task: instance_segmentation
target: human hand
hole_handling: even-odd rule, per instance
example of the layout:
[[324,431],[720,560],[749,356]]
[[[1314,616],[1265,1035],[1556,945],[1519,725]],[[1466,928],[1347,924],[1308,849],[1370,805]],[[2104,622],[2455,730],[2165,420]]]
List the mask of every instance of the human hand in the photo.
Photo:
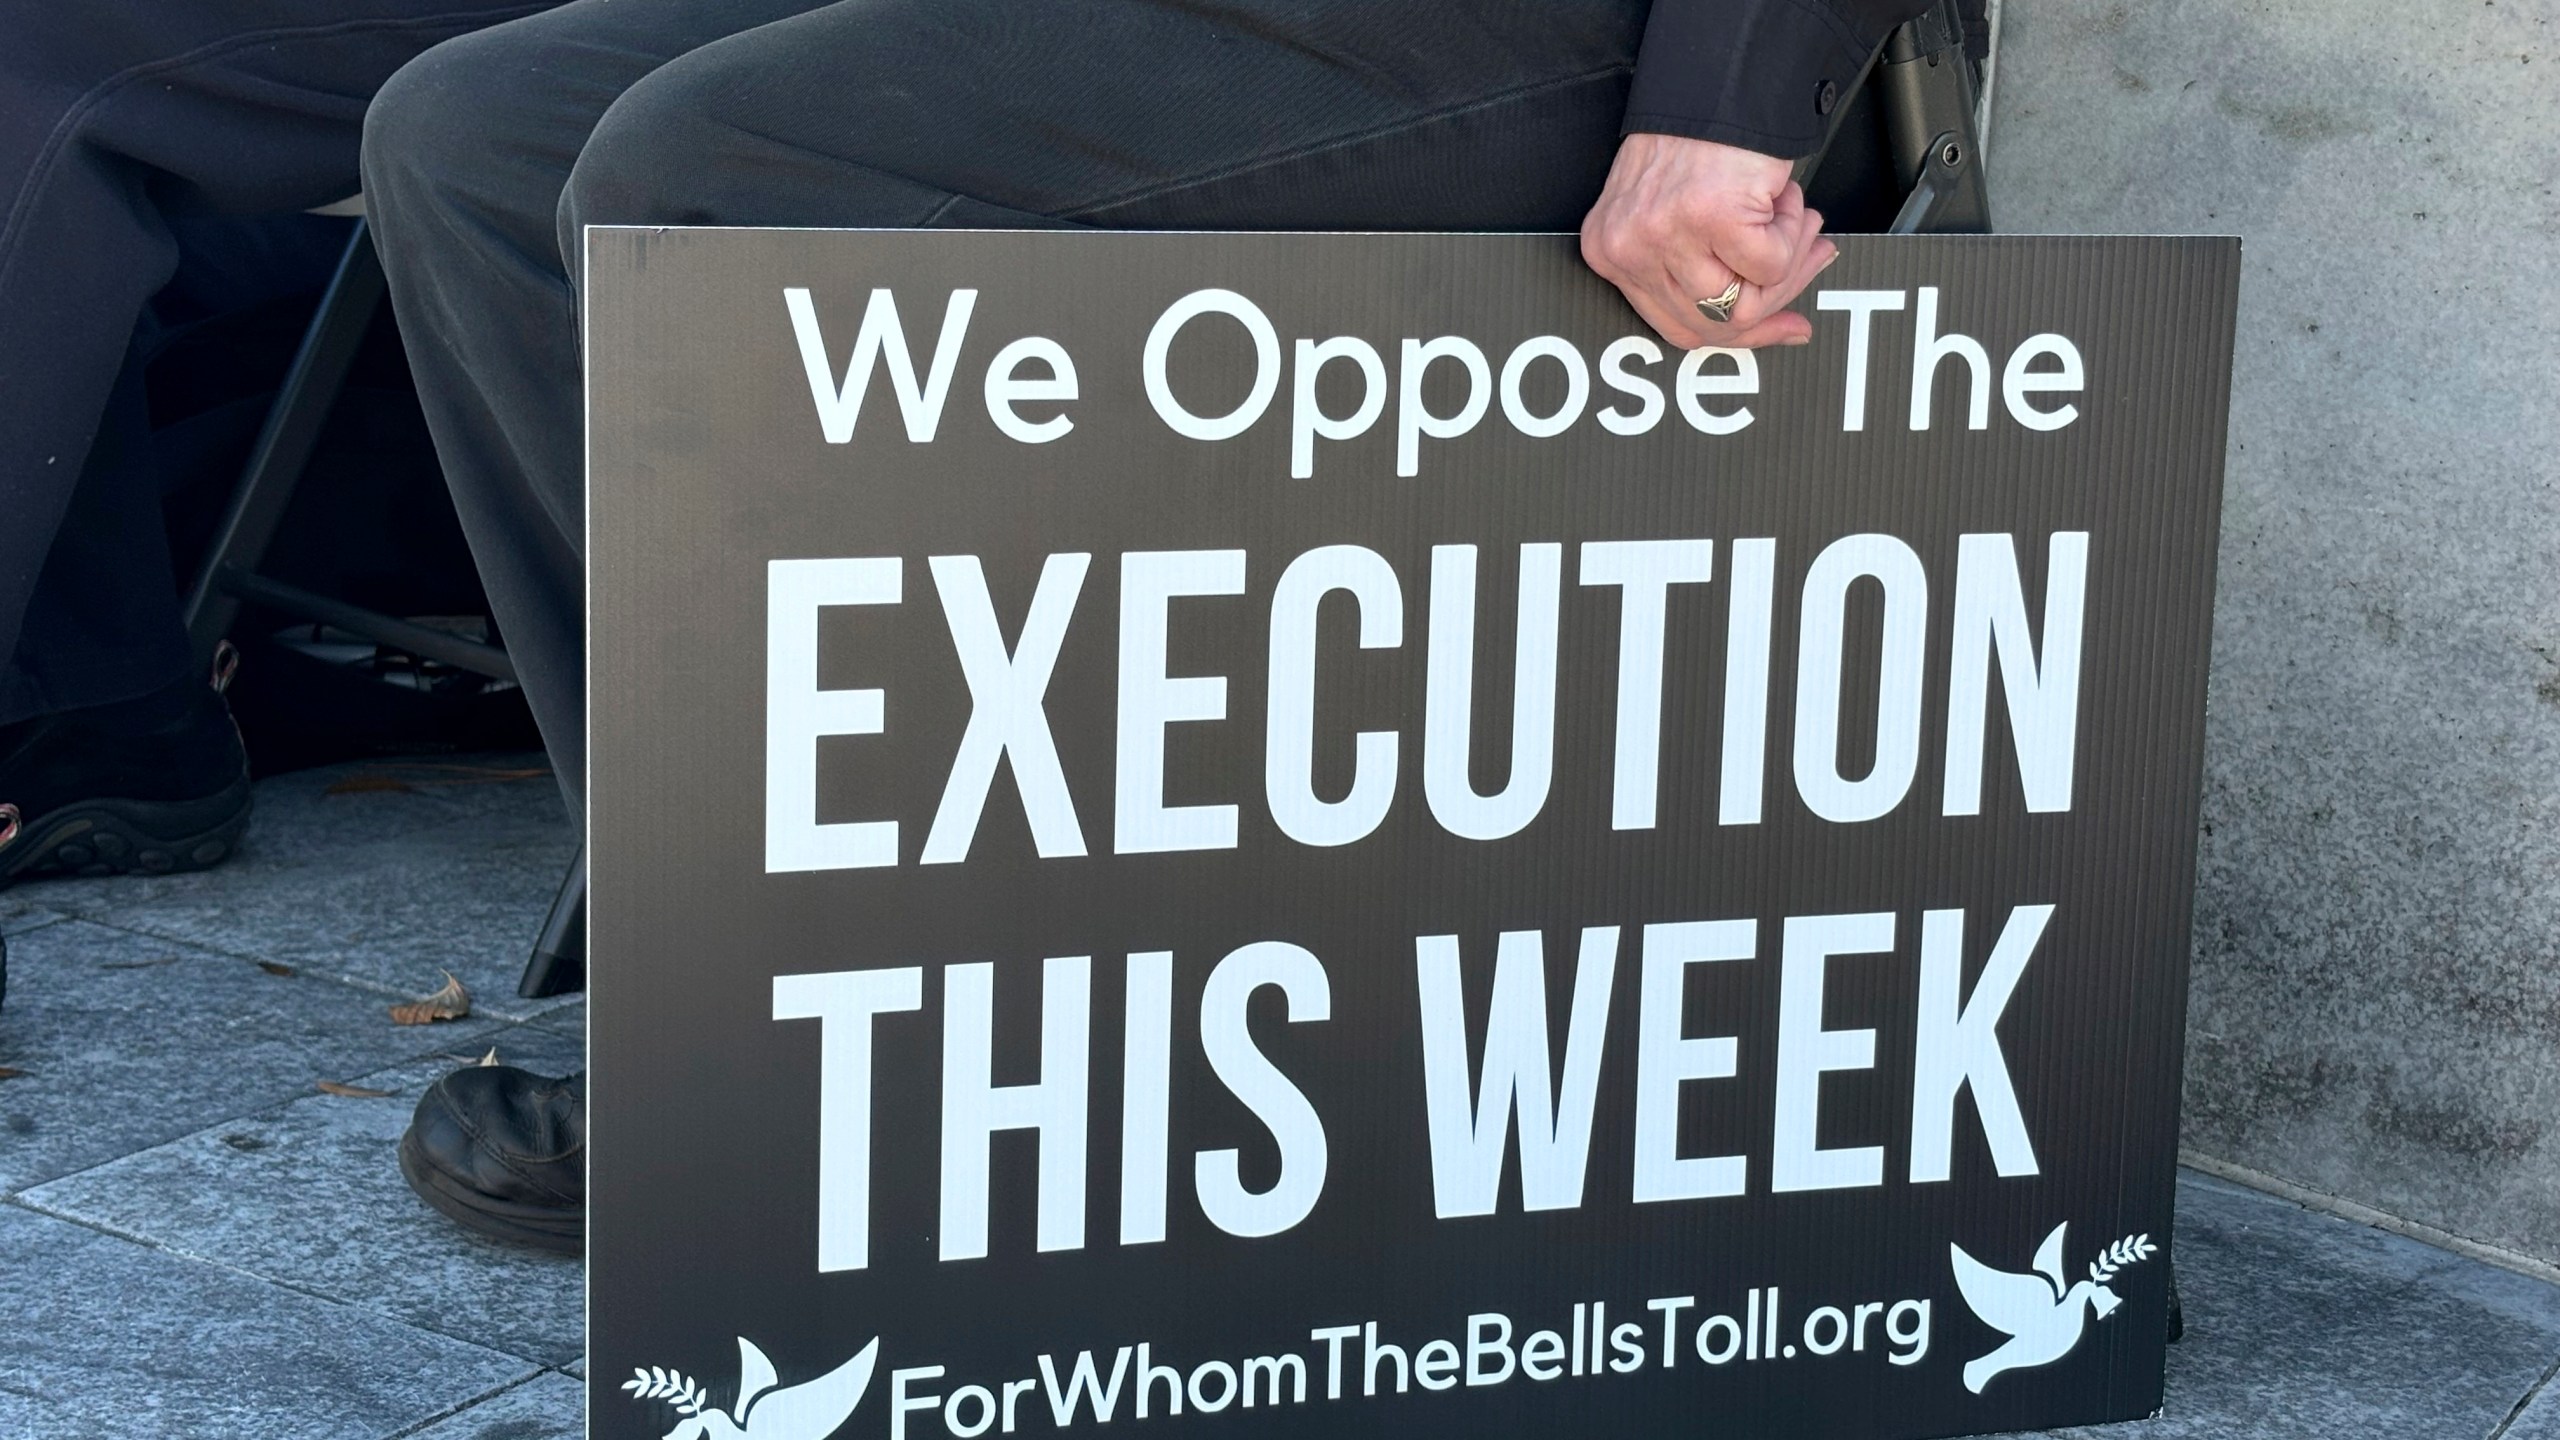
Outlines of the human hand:
[[[1581,227],[1581,253],[1594,271],[1617,286],[1640,316],[1670,343],[1683,349],[1804,344],[1811,339],[1811,320],[1784,309],[1836,255],[1837,245],[1821,236],[1822,216],[1807,207],[1787,161],[1715,142],[1638,132],[1624,137],[1603,190]],[[1743,283],[1728,324],[1713,323],[1696,302],[1717,297],[1737,278]]]

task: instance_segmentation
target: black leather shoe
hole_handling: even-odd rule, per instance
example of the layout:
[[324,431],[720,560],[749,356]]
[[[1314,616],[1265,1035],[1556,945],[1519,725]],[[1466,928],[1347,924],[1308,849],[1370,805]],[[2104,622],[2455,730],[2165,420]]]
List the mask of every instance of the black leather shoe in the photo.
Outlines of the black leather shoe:
[[400,1166],[407,1183],[429,1206],[468,1228],[493,1237],[569,1254],[583,1252],[585,1181],[585,1075],[552,1080],[509,1066],[475,1066],[451,1072],[428,1087],[398,1148]]
[[245,752],[224,700],[202,680],[190,678],[133,701],[53,714],[0,727],[0,795],[19,812],[22,828],[14,843],[0,849],[0,887],[25,876],[170,873],[207,868],[232,854],[249,819],[251,791]]

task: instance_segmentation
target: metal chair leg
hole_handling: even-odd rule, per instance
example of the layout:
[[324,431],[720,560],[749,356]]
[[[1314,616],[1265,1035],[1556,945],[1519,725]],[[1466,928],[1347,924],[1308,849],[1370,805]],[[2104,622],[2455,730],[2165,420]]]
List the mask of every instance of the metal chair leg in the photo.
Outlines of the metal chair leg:
[[519,996],[528,999],[542,999],[585,989],[587,867],[583,844],[571,865],[537,939],[519,984]]
[[385,294],[385,279],[365,221],[358,219],[339,264],[253,448],[244,473],[184,606],[183,617],[199,662],[208,664],[237,617],[242,602],[226,582],[229,576],[256,571],[286,511],[360,345]]

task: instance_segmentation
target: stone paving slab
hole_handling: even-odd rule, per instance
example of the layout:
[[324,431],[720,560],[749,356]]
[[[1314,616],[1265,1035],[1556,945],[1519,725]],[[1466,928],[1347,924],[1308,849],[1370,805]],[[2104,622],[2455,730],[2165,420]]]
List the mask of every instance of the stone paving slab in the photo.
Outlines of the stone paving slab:
[[[359,1077],[360,1086],[394,1092],[390,1098],[350,1098],[313,1094],[272,1110],[236,1119],[26,1192],[21,1203],[196,1257],[550,1366],[574,1360],[584,1352],[584,1279],[577,1259],[485,1241],[417,1202],[398,1173],[394,1148],[426,1084],[454,1067],[449,1059],[430,1059]],[[584,1063],[577,1043],[530,1026],[474,1039],[497,1050],[503,1062],[545,1073],[566,1073]]]
[[256,816],[239,855],[213,870],[182,876],[57,880],[20,888],[22,901],[238,956],[282,962],[403,998],[434,990],[446,970],[463,979],[482,1015],[521,1020],[565,1002],[519,1000],[514,990],[536,929],[575,848],[548,771],[504,758],[470,764],[358,763],[260,781]]
[[[567,834],[571,823],[564,796],[544,754],[534,753],[461,757],[455,764],[475,773],[440,773],[436,762],[425,762],[429,768],[417,771],[398,771],[419,787],[473,814],[495,820],[548,826]],[[393,766],[409,762],[383,762]],[[500,780],[496,776],[521,777]]]
[[283,1440],[334,1440],[385,1435],[514,1383],[534,1370],[524,1360],[406,1326],[360,1307],[336,1304],[16,1207],[0,1206],[0,1335],[0,1432],[18,1440],[198,1440],[212,1436]]
[[2337,1440],[2340,1436],[2419,1440],[2484,1440],[2560,1362],[2560,1288],[2374,1228],[2307,1211],[2287,1201],[2191,1173],[2180,1184],[2176,1256],[2190,1339],[2171,1349],[2165,1412],[2155,1421],[2066,1432],[2079,1440]]
[[[280,873],[314,858],[448,824],[508,803],[482,793],[502,789],[534,790],[548,781],[482,786],[411,785],[402,761],[376,765],[358,762],[267,777],[256,781],[251,823],[235,856],[216,868],[189,876],[84,877],[27,882],[11,893],[80,911],[111,910],[168,889],[221,888],[226,877]],[[473,769],[507,775],[532,767],[517,757],[488,757],[470,762]]]
[[59,914],[22,899],[9,892],[0,891],[0,936],[14,936],[54,922],[62,918]]
[[535,1017],[533,1023],[563,1035],[584,1041],[587,1023],[587,1010],[584,994],[567,998],[567,1003]]
[[414,1432],[413,1440],[581,1440],[585,1433],[582,1383],[564,1373],[546,1372],[532,1380],[476,1404],[451,1417]]
[[2543,1387],[2514,1420],[2500,1440],[2560,1440],[2560,1385],[2547,1377]]
[[392,1025],[383,997],[311,974],[273,975],[240,958],[70,919],[13,939],[10,992],[0,1014],[0,1062],[27,1073],[0,1083],[0,1193],[13,1192],[312,1092],[317,1080],[343,1081],[431,1051],[468,1051],[500,1026],[477,1018],[424,1030]]

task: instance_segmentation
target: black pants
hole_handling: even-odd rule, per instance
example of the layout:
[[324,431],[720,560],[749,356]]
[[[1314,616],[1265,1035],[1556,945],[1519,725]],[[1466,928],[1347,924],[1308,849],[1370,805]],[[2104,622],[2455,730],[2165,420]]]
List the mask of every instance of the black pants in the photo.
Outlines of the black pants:
[[584,781],[582,415],[574,277],[581,226],[598,223],[865,226],[1561,230],[1577,227],[1612,161],[1646,0],[576,0],[556,10],[445,43],[405,69],[380,94],[366,123],[365,186],[429,422],[497,615],[575,812]]
[[129,455],[90,454],[145,302],[171,277],[179,255],[172,229],[192,216],[296,211],[346,198],[356,189],[358,144],[365,105],[382,81],[419,52],[458,33],[544,8],[545,0],[0,0],[0,722],[134,697],[178,678],[188,663],[152,468]]

